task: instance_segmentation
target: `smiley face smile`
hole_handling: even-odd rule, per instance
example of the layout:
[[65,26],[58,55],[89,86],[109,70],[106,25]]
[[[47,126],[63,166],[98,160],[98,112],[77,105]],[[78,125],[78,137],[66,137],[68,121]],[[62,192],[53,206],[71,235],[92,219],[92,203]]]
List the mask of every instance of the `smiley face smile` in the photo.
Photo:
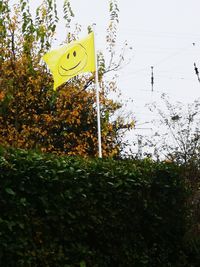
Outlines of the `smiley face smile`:
[[65,71],[69,71],[74,69],[79,66],[81,62],[78,63],[78,64],[71,68],[67,69],[66,70],[63,66],[59,66]]

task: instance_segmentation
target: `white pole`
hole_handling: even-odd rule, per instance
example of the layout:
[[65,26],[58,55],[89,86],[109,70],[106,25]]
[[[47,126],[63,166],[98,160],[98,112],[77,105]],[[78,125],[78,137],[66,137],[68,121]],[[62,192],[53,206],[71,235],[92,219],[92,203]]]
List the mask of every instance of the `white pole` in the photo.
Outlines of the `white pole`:
[[94,40],[94,44],[95,60],[96,69],[95,72],[95,80],[96,94],[97,110],[97,120],[98,136],[98,152],[99,158],[102,158],[102,152],[101,135],[101,129],[100,114],[100,110],[99,93],[99,87],[98,74],[98,70],[97,53],[96,48],[95,33],[94,28],[95,24],[93,24]]

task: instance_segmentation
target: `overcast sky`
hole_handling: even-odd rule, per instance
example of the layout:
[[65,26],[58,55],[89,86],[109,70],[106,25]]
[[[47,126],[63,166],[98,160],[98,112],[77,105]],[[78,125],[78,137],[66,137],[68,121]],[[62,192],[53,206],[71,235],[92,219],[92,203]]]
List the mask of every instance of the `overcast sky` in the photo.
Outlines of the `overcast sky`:
[[[125,98],[132,98],[134,102],[128,106],[135,114],[138,121],[141,123],[151,120],[152,116],[145,107],[145,104],[155,100],[159,101],[161,93],[167,93],[173,100],[185,102],[191,102],[200,96],[200,85],[194,71],[194,61],[200,70],[200,0],[118,0],[120,12],[120,20],[118,32],[117,50],[120,48],[126,39],[128,43],[134,49],[127,54],[127,59],[131,57],[131,63],[125,67],[119,72],[118,84]],[[109,0],[70,0],[75,16],[74,22],[81,24],[83,29],[82,36],[86,34],[88,25],[96,22],[96,42],[98,50],[105,50],[105,42],[106,28],[108,24],[108,14]],[[154,93],[151,92],[151,66],[154,66]],[[58,38],[63,37],[63,30],[61,25],[57,33]],[[41,3],[41,0],[30,1],[36,6]],[[58,5],[61,9],[63,1],[59,0]]]
[[[200,96],[200,85],[194,71],[194,61],[200,71],[200,15],[199,17],[200,4],[200,0],[150,0],[118,0],[120,12],[120,18],[117,47],[120,48],[126,39],[129,45],[133,47],[133,50],[127,54],[127,59],[131,56],[131,63],[122,69],[119,73],[119,85],[125,97],[130,97],[134,100],[132,108],[135,112],[138,119],[144,121],[149,116],[144,109],[145,103],[159,99],[162,92],[167,93],[172,99],[185,102],[192,101]],[[108,24],[108,0],[94,1],[96,0],[71,0],[71,5],[75,15],[74,21],[82,25],[83,31],[82,35],[86,34],[87,26],[96,23],[96,37],[98,50],[105,50],[105,31]],[[154,66],[154,93],[151,92],[151,66]],[[40,0],[36,0],[33,4],[40,3]],[[62,31],[58,31],[58,36],[62,35]],[[57,1],[60,6],[62,1]]]
[[[143,124],[156,118],[156,115],[148,111],[144,104],[154,101],[160,102],[161,93],[167,93],[172,101],[191,102],[200,96],[200,85],[194,71],[194,61],[200,70],[200,0],[119,0],[120,18],[118,37],[118,47],[120,47],[126,39],[129,45],[133,47],[132,54],[128,53],[126,57],[133,56],[130,64],[125,67],[119,73],[118,84],[125,98],[133,98],[133,103],[128,106],[134,113],[139,124],[143,125],[137,128],[148,128],[146,129],[140,129],[129,134],[129,138],[134,139],[137,134],[151,134],[151,123]],[[95,1],[93,0],[70,0],[79,23],[85,26],[94,22],[96,23],[97,45],[99,49],[104,49],[105,44],[103,41],[108,20],[108,0]],[[151,66],[154,66],[154,93],[151,92]]]

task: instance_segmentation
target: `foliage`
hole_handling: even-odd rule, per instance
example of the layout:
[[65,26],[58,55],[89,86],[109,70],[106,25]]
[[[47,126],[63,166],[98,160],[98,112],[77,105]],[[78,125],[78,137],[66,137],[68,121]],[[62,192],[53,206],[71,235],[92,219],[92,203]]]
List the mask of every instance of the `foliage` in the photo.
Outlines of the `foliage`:
[[146,138],[145,146],[151,148],[153,153],[153,157],[171,162],[175,162],[178,164],[183,166],[184,176],[187,182],[188,188],[190,188],[191,194],[190,198],[188,200],[188,205],[190,208],[190,226],[189,232],[187,235],[189,239],[187,251],[191,253],[190,257],[191,267],[193,262],[192,258],[194,257],[195,261],[200,261],[195,258],[199,254],[200,234],[200,213],[199,209],[200,205],[200,135],[199,131],[200,115],[200,103],[199,99],[195,100],[193,103],[187,104],[180,103],[180,102],[172,104],[172,102],[166,95],[162,95],[162,103],[160,106],[155,103],[151,104],[150,107],[151,111],[157,113],[158,119],[154,121],[155,128],[154,135]]
[[[157,266],[196,266],[187,264],[187,254],[184,250],[183,241],[186,230],[186,217],[188,213],[186,207],[186,201],[188,194],[183,180],[180,176],[181,172],[180,168],[171,163],[155,163],[150,160],[137,161],[133,160],[116,161],[112,160],[86,160],[73,157],[58,157],[51,154],[43,154],[32,151],[0,149],[0,207],[1,211],[0,220],[0,266],[55,266],[82,266],[90,267],[99,266],[103,267],[112,266],[146,266],[150,267]],[[190,253],[196,252],[190,248]]]
[[[20,0],[17,5],[12,8],[9,0],[0,1],[0,71],[1,75],[0,82],[0,141],[3,145],[29,149],[36,148],[42,151],[72,155],[93,156],[97,155],[97,131],[96,104],[94,81],[94,75],[82,75],[79,79],[75,78],[65,84],[56,92],[52,91],[53,85],[52,77],[41,60],[42,55],[50,49],[55,37],[58,20],[57,8],[55,0],[44,0],[41,5],[37,8],[35,16],[31,13],[29,1]],[[123,128],[127,129],[126,125],[132,126],[134,124],[128,124],[125,117],[116,116],[116,112],[120,110],[123,106],[120,101],[117,102],[109,98],[109,93],[116,90],[116,84],[114,80],[107,81],[103,78],[106,71],[104,57],[101,52],[98,56],[99,62],[99,73],[101,90],[100,95],[101,109],[102,131],[103,156],[118,156],[124,145],[121,137]],[[66,33],[66,42],[76,39],[80,31],[79,24],[74,31],[70,31],[70,24],[74,15],[69,1],[64,1],[63,10],[63,16],[66,23],[68,34]],[[113,14],[113,8],[111,8],[111,20],[114,21]],[[117,7],[116,1],[114,2],[115,10]],[[110,33],[116,30],[116,26],[114,30],[110,29]],[[117,123],[119,120],[123,122],[122,124]],[[107,41],[112,42],[112,38]]]

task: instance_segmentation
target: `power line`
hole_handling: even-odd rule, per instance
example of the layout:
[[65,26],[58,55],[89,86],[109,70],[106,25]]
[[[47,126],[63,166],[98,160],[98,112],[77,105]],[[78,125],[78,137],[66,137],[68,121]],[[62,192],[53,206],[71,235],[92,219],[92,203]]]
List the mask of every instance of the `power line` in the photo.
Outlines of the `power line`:
[[[156,67],[154,66],[158,66],[162,64],[166,61],[170,60],[172,58],[177,56],[181,54],[187,50],[191,47],[191,44],[187,46],[180,51],[180,50],[174,52],[169,54],[169,55],[162,58],[156,62],[155,62],[153,66]],[[124,75],[127,76],[131,76],[139,72],[146,72],[148,69],[148,67],[144,67],[146,68],[143,68],[130,72]]]
[[198,34],[185,33],[161,32],[155,32],[147,30],[138,30],[128,27],[123,27],[122,29],[123,31],[127,31],[130,33],[128,34],[143,36],[146,38],[166,38],[183,39],[200,38],[200,35]]

